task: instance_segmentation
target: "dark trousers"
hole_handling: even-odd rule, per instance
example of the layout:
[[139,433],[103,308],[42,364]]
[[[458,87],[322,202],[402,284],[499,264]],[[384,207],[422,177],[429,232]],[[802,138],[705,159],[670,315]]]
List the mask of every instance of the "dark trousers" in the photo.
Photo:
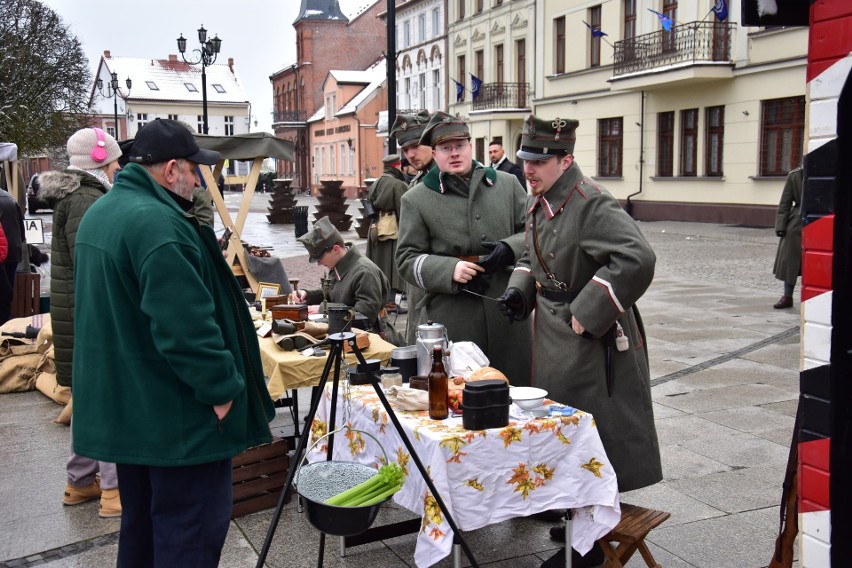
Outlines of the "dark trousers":
[[117,568],[168,568],[175,567],[198,568],[217,567],[228,530],[232,505],[231,459],[199,465],[179,467],[163,467],[117,464],[122,512]]
[[0,324],[4,323],[11,318],[11,308],[13,297],[14,286],[16,278],[17,262],[9,261],[0,264]]

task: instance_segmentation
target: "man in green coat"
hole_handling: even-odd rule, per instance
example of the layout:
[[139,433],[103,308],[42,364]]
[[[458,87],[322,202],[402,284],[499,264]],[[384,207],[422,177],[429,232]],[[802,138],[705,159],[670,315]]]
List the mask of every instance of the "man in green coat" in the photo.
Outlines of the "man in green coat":
[[509,325],[503,318],[495,301],[481,296],[494,296],[504,290],[516,258],[520,258],[524,245],[525,193],[514,176],[484,166],[473,160],[468,126],[458,118],[439,111],[432,117],[420,140],[421,145],[431,145],[437,165],[421,178],[421,182],[402,196],[400,231],[396,260],[403,278],[427,292],[417,306],[419,319],[415,325],[430,321],[445,324],[449,340],[474,342],[488,357],[491,365],[504,373],[512,384],[527,384],[529,380],[531,336],[529,324]]
[[[526,245],[499,303],[510,321],[524,321],[535,309],[532,384],[547,390],[549,398],[593,414],[609,463],[615,472],[620,492],[633,490],[659,482],[662,478],[660,455],[653,414],[647,352],[644,329],[635,304],[651,284],[656,257],[636,223],[606,190],[582,173],[572,157],[578,120],[565,119],[545,120],[532,116],[526,118],[518,157],[524,160],[524,172],[531,192],[528,209]],[[547,568],[565,565],[564,551],[542,564]],[[604,562],[598,547],[591,554],[600,558],[582,560],[582,567]]]
[[802,229],[801,208],[803,177],[803,169],[800,167],[793,170],[788,174],[779,203],[776,214],[775,227],[776,235],[780,238],[773,269],[776,278],[784,282],[783,294],[780,300],[773,305],[774,309],[785,309],[793,307],[793,293],[797,280],[801,273],[802,249]]
[[[373,184],[370,189],[368,198],[374,207],[377,222],[382,216],[392,216],[398,225],[401,198],[408,188],[400,169],[401,157],[397,154],[392,154],[383,159],[384,172]],[[397,243],[398,235],[384,239],[373,235],[372,231],[367,243],[366,256],[379,267],[388,279],[391,289],[391,296],[388,303],[393,303],[396,292],[402,292],[405,287],[405,281],[399,276],[394,257]]]
[[118,550],[118,566],[217,566],[229,525],[232,499],[231,458],[250,447],[272,441],[268,423],[274,416],[274,407],[266,389],[256,332],[242,292],[220,250],[213,229],[186,213],[192,206],[192,189],[200,184],[196,165],[217,163],[218,153],[199,149],[190,132],[177,121],[158,119],[141,128],[129,152],[130,161],[110,191],[91,206],[80,224],[76,242],[73,442],[76,453],[117,465],[123,510]]

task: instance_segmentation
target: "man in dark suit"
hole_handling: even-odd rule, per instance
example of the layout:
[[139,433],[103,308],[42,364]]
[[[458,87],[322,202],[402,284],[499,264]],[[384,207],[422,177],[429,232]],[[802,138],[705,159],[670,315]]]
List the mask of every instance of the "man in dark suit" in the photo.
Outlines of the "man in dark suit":
[[512,162],[506,157],[504,149],[500,141],[494,140],[489,145],[489,157],[491,161],[491,165],[494,169],[506,172],[515,176],[523,188],[526,189],[526,180],[522,168]]

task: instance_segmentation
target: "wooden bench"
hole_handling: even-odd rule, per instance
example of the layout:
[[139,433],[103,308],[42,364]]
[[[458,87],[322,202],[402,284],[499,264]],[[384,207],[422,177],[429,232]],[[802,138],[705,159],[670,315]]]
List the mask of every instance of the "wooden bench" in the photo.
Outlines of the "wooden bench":
[[10,313],[12,318],[17,318],[28,317],[40,313],[40,275],[35,273],[17,273],[16,276]]
[[[604,568],[623,568],[633,554],[638,549],[649,568],[662,568],[654,559],[644,540],[651,530],[658,526],[670,517],[670,513],[622,503],[621,508],[622,514],[620,522],[606,535],[597,541],[603,550],[607,560]],[[612,543],[618,543],[616,547]]]

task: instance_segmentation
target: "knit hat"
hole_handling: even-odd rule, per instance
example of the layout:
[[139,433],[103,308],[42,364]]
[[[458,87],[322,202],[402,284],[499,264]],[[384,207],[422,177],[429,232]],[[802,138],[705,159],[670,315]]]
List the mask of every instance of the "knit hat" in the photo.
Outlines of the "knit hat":
[[573,153],[576,137],[576,129],[579,125],[579,121],[572,119],[561,119],[549,120],[541,119],[531,114],[524,122],[522,131],[521,148],[517,152],[517,157],[524,160],[543,160],[553,156],[562,156]]
[[67,151],[69,155],[69,162],[71,166],[84,170],[95,170],[119,159],[122,154],[120,147],[113,137],[99,128],[94,127],[82,129],[74,133],[67,141]]
[[468,125],[460,118],[438,110],[432,117],[427,126],[421,135],[420,144],[434,147],[443,142],[456,139],[470,139],[470,131]]

